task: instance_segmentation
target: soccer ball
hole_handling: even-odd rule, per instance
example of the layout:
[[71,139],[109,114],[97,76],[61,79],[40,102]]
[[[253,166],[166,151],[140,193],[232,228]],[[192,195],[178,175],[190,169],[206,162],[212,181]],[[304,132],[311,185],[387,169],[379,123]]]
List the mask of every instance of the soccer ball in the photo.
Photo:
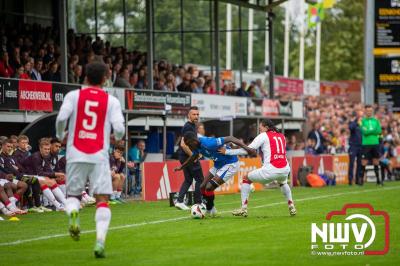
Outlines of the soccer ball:
[[205,209],[199,204],[194,204],[191,208],[191,214],[192,218],[197,219],[203,219],[205,216]]

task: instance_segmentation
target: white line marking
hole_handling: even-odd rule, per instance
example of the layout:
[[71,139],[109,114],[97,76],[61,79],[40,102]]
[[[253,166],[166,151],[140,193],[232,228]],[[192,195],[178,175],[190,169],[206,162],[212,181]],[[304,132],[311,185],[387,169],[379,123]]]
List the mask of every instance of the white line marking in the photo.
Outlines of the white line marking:
[[[392,187],[382,188],[376,189],[372,189],[360,191],[343,192],[334,194],[311,197],[299,199],[295,199],[295,202],[299,202],[304,201],[319,199],[328,198],[339,196],[354,194],[359,194],[378,191],[399,189],[400,186],[394,186]],[[172,222],[189,219],[191,216],[186,216],[184,217],[180,217],[154,221],[123,225],[119,226],[111,227],[110,226],[109,231],[119,230],[122,229],[138,227],[148,225],[159,224],[161,223]],[[51,235],[34,238],[9,242],[0,243],[0,246],[13,246],[36,241],[45,240],[69,236],[69,234],[54,234],[56,235]],[[248,209],[255,209],[274,206],[281,204],[286,204],[286,201],[279,202],[271,203],[268,204],[256,206]],[[96,230],[87,230],[80,233],[83,234],[87,234],[96,232]],[[231,211],[223,211],[219,213],[227,213]]]

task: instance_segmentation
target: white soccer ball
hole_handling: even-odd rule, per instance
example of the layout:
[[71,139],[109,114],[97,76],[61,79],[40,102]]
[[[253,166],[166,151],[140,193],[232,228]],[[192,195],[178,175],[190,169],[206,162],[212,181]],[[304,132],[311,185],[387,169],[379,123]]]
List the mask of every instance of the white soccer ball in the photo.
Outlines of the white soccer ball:
[[197,219],[203,219],[205,216],[205,209],[199,204],[194,204],[191,208],[191,214],[192,218]]

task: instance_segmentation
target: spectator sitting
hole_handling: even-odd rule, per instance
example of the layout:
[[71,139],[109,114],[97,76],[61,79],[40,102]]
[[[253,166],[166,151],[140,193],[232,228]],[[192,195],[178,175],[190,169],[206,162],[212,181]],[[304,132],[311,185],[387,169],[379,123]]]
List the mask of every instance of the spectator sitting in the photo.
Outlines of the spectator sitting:
[[9,63],[9,57],[8,52],[4,51],[1,51],[0,54],[0,77],[3,77],[8,78],[13,77],[15,72],[11,65]]
[[58,63],[56,62],[52,62],[50,65],[49,70],[44,73],[42,77],[45,81],[61,82],[61,77],[60,73],[58,69]]
[[117,145],[114,150],[110,159],[111,176],[112,180],[113,193],[110,197],[110,201],[113,202],[118,203],[116,202],[124,203],[124,202],[121,198],[122,189],[125,182],[125,178],[126,178],[124,173],[125,169],[125,161],[122,156],[123,156],[124,149],[125,150],[123,145]]
[[70,79],[68,81],[69,83],[80,84],[82,83],[81,76],[82,78],[82,66],[78,64],[74,66],[72,76],[70,77],[71,76],[67,77]]
[[131,88],[131,86],[129,82],[129,76],[130,78],[129,70],[127,67],[123,67],[120,71],[120,72],[114,84],[115,87],[126,88]]
[[26,73],[25,72],[24,66],[22,65],[17,65],[16,71],[15,74],[15,78],[20,79],[30,79],[29,75]]
[[34,66],[32,70],[31,75],[32,80],[35,80],[42,81],[41,71],[43,66],[43,60],[41,58],[37,58],[35,62]]
[[143,165],[142,164],[145,160],[147,154],[145,152],[145,147],[146,149],[145,143],[143,140],[139,140],[136,145],[129,150],[128,155],[129,160],[134,162],[135,164],[135,183],[133,186],[133,194],[135,195],[139,195],[142,189],[141,186],[141,173]]
[[315,145],[316,145],[315,139],[309,138],[307,140],[307,144],[305,149],[305,153],[311,155],[317,155],[317,153],[315,149]]
[[248,97],[249,95],[246,90],[247,84],[248,83],[244,81],[241,83],[241,87],[236,90],[236,96],[243,97]]

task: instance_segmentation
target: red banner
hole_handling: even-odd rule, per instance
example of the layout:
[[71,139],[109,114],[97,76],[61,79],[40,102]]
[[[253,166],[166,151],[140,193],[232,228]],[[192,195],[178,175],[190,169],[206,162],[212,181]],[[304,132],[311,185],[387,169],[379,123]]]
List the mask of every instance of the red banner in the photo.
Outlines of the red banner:
[[302,80],[296,79],[292,79],[281,77],[275,77],[274,82],[275,82],[274,89],[277,93],[282,94],[286,94],[286,93],[298,95],[303,95],[304,91],[304,81]]
[[40,82],[25,80],[19,80],[19,110],[40,111],[46,111],[53,112],[52,93],[52,84],[45,82]]
[[[175,172],[172,170],[180,165],[179,161],[168,161],[166,162],[145,162],[143,168],[143,199],[146,201],[155,201],[169,198],[169,193],[174,192],[178,192],[184,179],[183,171]],[[216,194],[227,194],[239,192],[239,185],[241,184],[243,176],[247,175],[251,171],[261,167],[261,158],[239,158],[239,164],[240,168],[238,173],[224,184],[215,190]],[[204,176],[208,175],[209,170],[212,166],[212,161],[206,160],[200,161]],[[255,190],[260,190],[264,187],[260,184],[255,184]],[[192,183],[192,185],[192,191],[194,188]]]
[[304,156],[295,156],[291,157],[291,167],[292,183],[294,187],[300,185],[297,175],[300,167],[305,166],[312,166],[314,174],[323,174],[327,171],[333,172],[336,176],[336,184],[348,184],[348,176],[349,162],[348,155],[342,154],[344,155],[328,155],[314,156],[310,155]]

